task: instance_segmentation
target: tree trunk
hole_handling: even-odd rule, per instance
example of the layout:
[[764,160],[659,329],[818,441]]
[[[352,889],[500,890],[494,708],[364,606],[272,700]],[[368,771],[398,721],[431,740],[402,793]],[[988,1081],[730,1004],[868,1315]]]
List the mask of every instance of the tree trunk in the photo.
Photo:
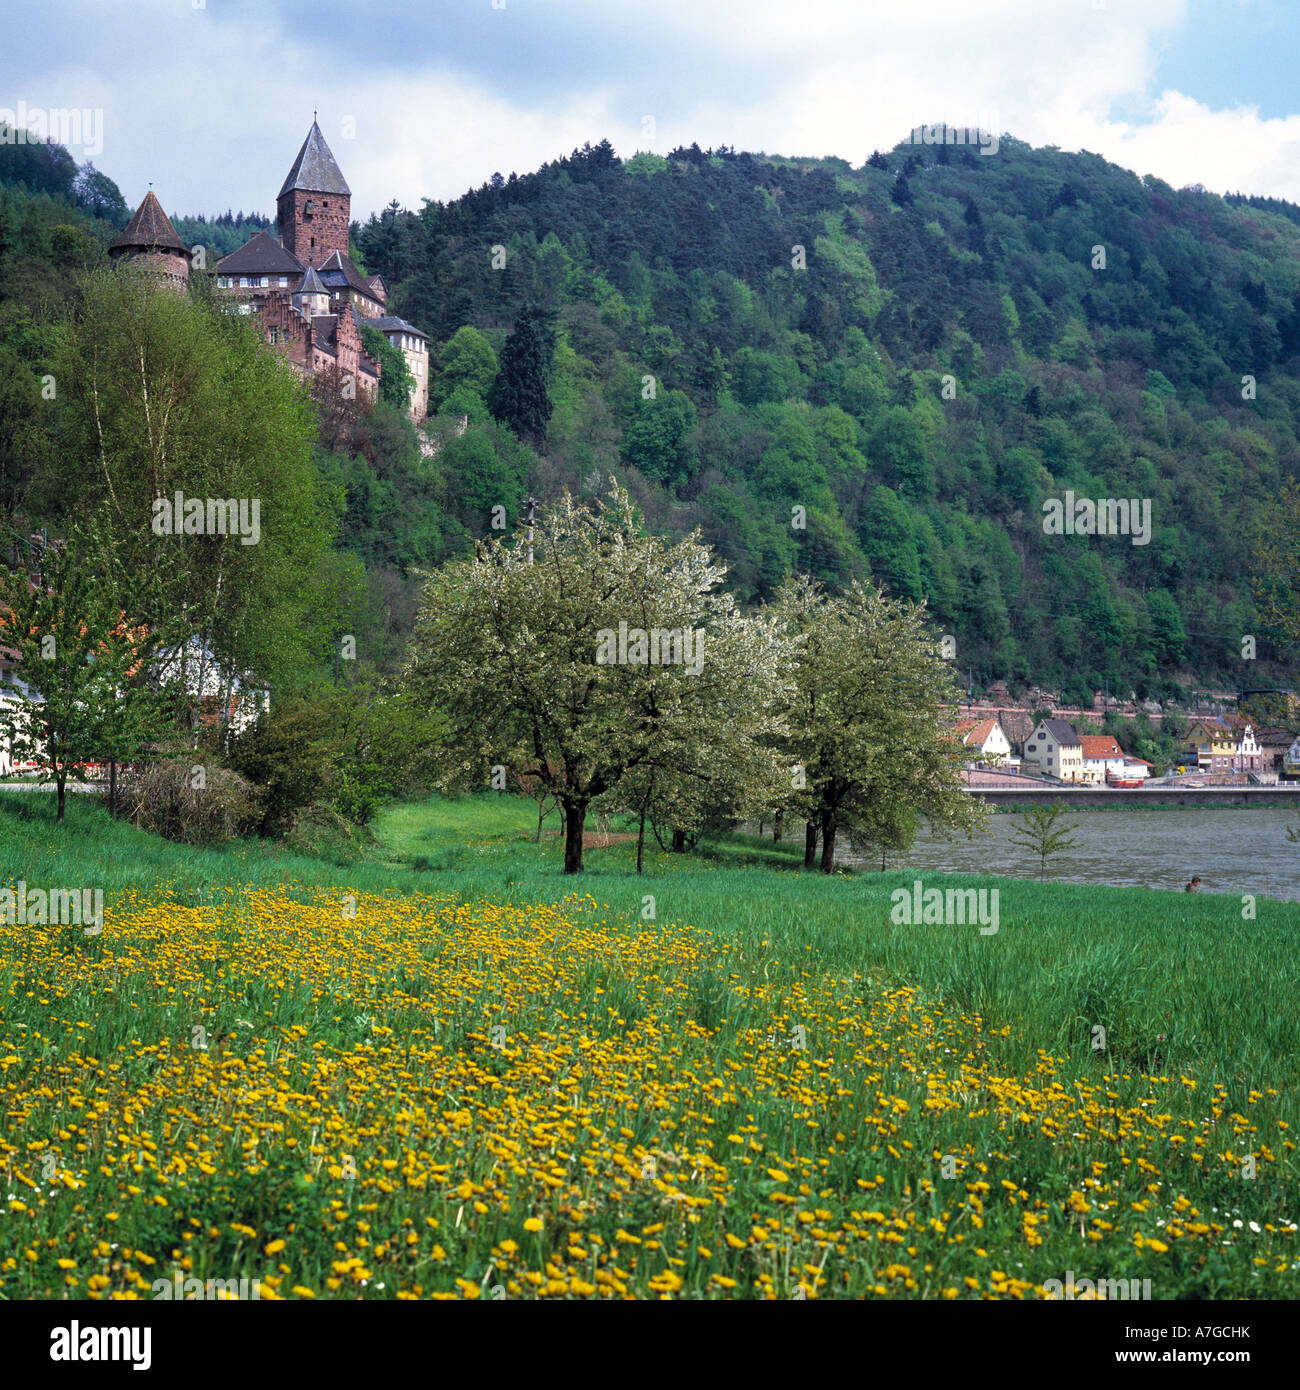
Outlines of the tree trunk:
[[674,853],[684,853],[686,848],[686,838],[684,830],[674,829],[672,839],[671,851]]
[[837,827],[836,820],[832,814],[826,813],[823,818],[822,829],[822,841],[821,872],[828,874],[832,873],[834,868],[834,860],[835,842]]
[[815,823],[811,819],[806,822],[805,833],[805,844],[804,867],[811,870],[815,865],[818,834]]
[[564,874],[575,874],[583,871],[583,848],[587,802],[570,801],[566,803]]
[[645,836],[646,816],[645,808],[643,806],[640,817],[637,846],[636,871],[638,875],[643,875],[643,856]]
[[115,814],[117,801],[116,793],[117,783],[117,764],[115,759],[110,761],[109,796],[109,811],[110,815]]
[[783,835],[783,810],[778,809],[775,815],[773,831],[773,837],[774,843],[780,843]]
[[540,843],[543,827],[544,809],[543,811],[544,803],[539,801],[538,806],[538,822],[535,843]]
[[57,811],[56,820],[61,823],[64,819],[65,807],[66,781],[66,771],[58,770],[56,774],[57,802]]

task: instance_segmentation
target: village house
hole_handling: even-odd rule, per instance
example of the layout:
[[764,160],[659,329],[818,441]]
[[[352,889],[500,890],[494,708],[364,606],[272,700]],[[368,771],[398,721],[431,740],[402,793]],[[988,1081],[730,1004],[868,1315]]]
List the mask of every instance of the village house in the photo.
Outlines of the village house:
[[1000,766],[1019,769],[1019,758],[1014,755],[1010,741],[999,718],[977,720],[962,720],[957,723],[956,730],[964,746],[972,753],[972,761],[987,765]]
[[1109,735],[1080,735],[1083,759],[1083,781],[1095,784],[1103,784],[1109,781],[1145,780],[1151,773],[1152,765],[1147,761],[1124,753],[1116,741]]
[[1122,767],[1124,759],[1123,751],[1115,740],[1110,735],[1079,735],[1082,754],[1081,780],[1094,784],[1104,783],[1109,770],[1113,775],[1120,775],[1117,769]]
[[1222,770],[1223,760],[1230,760],[1237,750],[1238,739],[1226,720],[1216,717],[1202,716],[1192,720],[1180,745],[1180,749],[1188,765],[1204,772]]
[[1042,719],[1024,744],[1023,769],[1065,782],[1083,782],[1083,751],[1080,737],[1071,723],[1059,719]]

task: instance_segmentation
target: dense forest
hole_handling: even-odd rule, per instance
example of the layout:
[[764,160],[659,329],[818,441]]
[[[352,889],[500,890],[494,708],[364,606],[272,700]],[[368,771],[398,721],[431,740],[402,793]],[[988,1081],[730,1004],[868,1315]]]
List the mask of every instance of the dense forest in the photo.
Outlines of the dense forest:
[[[995,157],[964,146],[903,144],[856,167],[841,159],[791,159],[696,147],[620,160],[607,142],[411,213],[394,204],[352,231],[357,261],[389,284],[390,308],[431,334],[430,458],[399,413],[322,403],[317,465],[341,498],[340,545],[366,564],[378,665],[399,659],[418,570],[464,552],[504,514],[516,522],[528,497],[604,491],[610,473],[627,483],[653,530],[676,537],[696,527],[731,567],[729,581],[743,602],[770,598],[790,570],[833,583],[871,577],[892,593],[924,599],[976,683],[1047,684],[1078,700],[1103,686],[1161,698],[1195,683],[1292,684],[1292,651],[1271,642],[1250,595],[1255,548],[1300,457],[1300,209],[1277,200],[1177,190],[1101,159],[1003,139]],[[67,271],[94,258],[127,213],[114,186],[73,167],[61,185],[10,165],[0,152],[0,354],[20,359],[34,391],[45,349],[38,321]],[[1043,502],[1065,496],[1151,500],[1150,544],[1125,536],[1045,535]],[[266,221],[245,215],[175,221],[183,236],[225,252]],[[7,510],[38,495],[23,485],[34,465],[7,423],[0,437]],[[1241,659],[1245,635],[1259,638],[1253,666]]]

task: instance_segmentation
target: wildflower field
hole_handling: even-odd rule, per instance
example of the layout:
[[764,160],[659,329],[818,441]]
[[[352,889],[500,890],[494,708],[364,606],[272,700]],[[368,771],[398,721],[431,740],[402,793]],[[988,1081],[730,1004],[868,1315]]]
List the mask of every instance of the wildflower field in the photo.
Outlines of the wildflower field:
[[[263,1298],[1042,1297],[1049,1278],[1151,1279],[1152,1297],[1297,1297],[1300,1285],[1291,977],[1251,992],[1223,968],[1236,959],[1292,970],[1297,910],[1284,906],[1245,943],[1225,911],[1202,973],[1173,951],[1167,978],[1135,962],[1135,996],[1088,1003],[1078,991],[1101,988],[1110,943],[1082,944],[1072,963],[1060,942],[1091,919],[1064,909],[1089,890],[1028,884],[997,937],[952,939],[959,928],[917,928],[891,947],[885,907],[898,874],[828,881],[726,862],[634,878],[616,857],[576,896],[545,852],[513,835],[458,841],[480,868],[402,871],[390,893],[347,881],[267,884],[261,871],[215,886],[175,877],[133,887],[117,877],[102,936],[42,925],[8,925],[0,942],[1,1296],[148,1299],[153,1282],[175,1276],[259,1280]],[[50,882],[79,854],[32,825],[3,824],[4,874],[43,855]],[[1047,1012],[1011,1017],[1036,986],[1030,960],[1057,953],[1067,995],[1040,988]],[[428,822],[436,849],[457,811],[399,811],[386,852]],[[997,1017],[983,1017],[952,987],[962,962]],[[1145,946],[1176,926],[1157,903],[1132,930]],[[1261,1004],[1260,1030],[1228,1055],[1232,1035]],[[1109,1020],[1111,1047],[1089,1047],[1089,1019]],[[1129,890],[1110,903],[1171,901]],[[645,894],[658,895],[656,920],[642,919]]]

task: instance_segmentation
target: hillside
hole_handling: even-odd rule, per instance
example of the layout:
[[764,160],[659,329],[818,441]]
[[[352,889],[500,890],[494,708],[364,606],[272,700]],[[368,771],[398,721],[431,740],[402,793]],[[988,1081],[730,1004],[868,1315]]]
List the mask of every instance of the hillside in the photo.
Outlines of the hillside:
[[[1296,470],[1300,336],[1300,231],[1290,204],[1259,206],[1137,177],[1091,154],[1072,155],[1004,139],[995,158],[961,148],[902,145],[855,170],[843,160],[793,160],[698,148],[620,161],[606,143],[411,215],[391,207],[355,235],[367,263],[386,277],[398,311],[444,343],[467,323],[499,350],[524,304],[549,314],[556,342],[545,458],[528,481],[547,490],[625,465],[636,469],[651,524],[673,531],[701,524],[747,598],[764,596],[789,564],[833,578],[869,571],[895,592],[926,598],[977,678],[1053,681],[1083,699],[1103,682],[1164,694],[1172,678],[1241,681],[1241,635],[1260,632],[1245,579],[1283,478]],[[1041,501],[1070,489],[1078,496],[1151,498],[1152,538],[1044,536]],[[441,388],[467,407],[456,353]],[[807,530],[791,528],[791,507],[807,508]],[[1257,399],[1242,400],[1242,377],[1256,377]],[[492,269],[491,247],[506,247],[506,269]],[[656,376],[656,399],[642,399],[645,375]],[[805,247],[806,269],[791,268],[797,246]],[[1105,270],[1091,268],[1097,246],[1105,247]],[[1274,652],[1263,642],[1256,677]]]
[[[992,158],[963,147],[902,145],[863,164],[692,148],[620,160],[606,142],[411,214],[394,205],[352,230],[357,259],[388,282],[391,309],[429,332],[436,459],[422,455],[413,429],[392,410],[324,409],[317,465],[341,496],[339,546],[363,560],[371,581],[365,612],[353,616],[382,668],[399,661],[418,570],[467,549],[499,503],[515,521],[528,494],[591,493],[611,471],[628,480],[653,529],[681,534],[696,526],[727,561],[742,600],[763,600],[791,567],[834,581],[868,573],[894,593],[925,599],[976,685],[1044,683],[1085,704],[1099,687],[1158,698],[1191,684],[1294,684],[1294,653],[1274,647],[1256,615],[1249,588],[1257,533],[1269,526],[1284,478],[1300,471],[1300,208],[1272,199],[1227,198],[1137,177],[1093,155],[1034,148],[1006,137]],[[48,147],[5,147],[0,153],[0,478],[8,526],[59,525],[59,503],[40,488],[45,452],[39,384],[74,273],[97,263],[128,210],[112,180]],[[1150,500],[1151,537],[1044,535],[1042,502],[1065,495]],[[489,410],[503,352],[523,335],[545,366],[541,428],[515,433]],[[182,236],[224,252],[266,221],[246,214],[176,218]],[[1259,637],[1257,661],[1241,661],[1243,635]]]

